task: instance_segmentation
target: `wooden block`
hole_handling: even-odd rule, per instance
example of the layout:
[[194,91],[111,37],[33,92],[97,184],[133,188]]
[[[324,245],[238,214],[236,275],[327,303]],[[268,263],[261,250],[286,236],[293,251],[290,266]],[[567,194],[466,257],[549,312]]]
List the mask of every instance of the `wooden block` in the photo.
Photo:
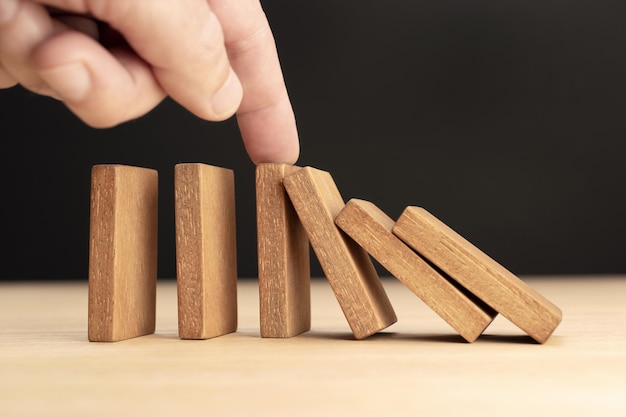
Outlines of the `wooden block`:
[[455,280],[520,328],[539,343],[544,343],[550,336],[561,321],[562,313],[559,308],[528,285],[424,209],[419,207],[407,207],[393,227],[393,232],[419,253],[448,274]]
[[334,224],[334,220],[345,204],[330,174],[307,166],[284,177],[284,185],[309,238],[312,247],[319,260],[322,267],[355,337],[361,339],[373,334],[396,322],[396,316],[368,254]]
[[237,274],[234,175],[232,170],[198,163],[186,163],[175,165],[175,210],[179,337],[183,339],[206,339],[237,331]]
[[157,239],[158,175],[155,170],[143,168],[118,165],[97,165],[92,168],[90,220],[88,339],[95,342],[112,342],[153,333],[155,329],[157,262]]
[[258,271],[260,306],[260,329],[262,337],[275,337],[282,338],[295,336],[309,330],[311,321],[310,296],[310,272],[309,241],[300,221],[287,195],[283,185],[283,177],[301,168],[292,165],[267,163],[256,165],[256,204],[257,228]]
[[395,222],[371,202],[355,199],[351,199],[335,219],[335,223],[380,263],[384,267],[397,278],[456,330],[467,342],[473,342],[491,322],[496,315],[495,311],[478,300],[473,300],[448,278],[439,273],[391,232]]

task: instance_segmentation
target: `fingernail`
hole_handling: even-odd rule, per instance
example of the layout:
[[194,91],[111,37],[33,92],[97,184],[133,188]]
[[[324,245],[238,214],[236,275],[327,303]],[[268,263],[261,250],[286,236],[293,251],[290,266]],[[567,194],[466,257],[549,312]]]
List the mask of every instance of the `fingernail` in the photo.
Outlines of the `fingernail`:
[[19,7],[19,0],[2,0],[0,3],[0,24],[6,23],[13,19]]
[[232,115],[236,112],[241,102],[243,92],[241,84],[238,78],[231,68],[228,79],[221,89],[216,92],[211,99],[211,103],[213,111],[218,118],[230,117]]
[[42,70],[41,75],[58,97],[64,101],[75,102],[83,100],[88,94],[91,88],[91,78],[88,70],[83,63],[73,63],[50,69]]

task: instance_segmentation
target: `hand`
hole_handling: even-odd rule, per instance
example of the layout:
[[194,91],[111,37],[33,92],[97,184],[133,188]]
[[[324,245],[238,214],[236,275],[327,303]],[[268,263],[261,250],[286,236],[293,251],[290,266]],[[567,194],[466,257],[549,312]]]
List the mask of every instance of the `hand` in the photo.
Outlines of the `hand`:
[[167,95],[201,118],[212,121],[224,120],[236,113],[240,129],[247,151],[254,162],[296,162],[299,148],[295,119],[285,86],[271,30],[258,0],[46,0],[0,0],[0,89],[19,84],[32,91],[57,98],[86,123],[95,127],[108,127],[139,117],[154,108]]

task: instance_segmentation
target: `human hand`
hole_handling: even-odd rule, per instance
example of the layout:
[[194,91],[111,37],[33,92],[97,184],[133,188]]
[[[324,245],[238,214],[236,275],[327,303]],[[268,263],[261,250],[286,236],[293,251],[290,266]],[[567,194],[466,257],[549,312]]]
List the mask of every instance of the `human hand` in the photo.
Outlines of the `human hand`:
[[235,113],[247,151],[254,162],[295,162],[300,151],[295,119],[283,78],[273,36],[259,0],[132,0],[0,0],[0,88],[7,88],[17,84],[37,93],[57,98],[86,123],[94,127],[110,127],[141,116],[156,106],[167,95],[201,118],[212,121],[225,120]]

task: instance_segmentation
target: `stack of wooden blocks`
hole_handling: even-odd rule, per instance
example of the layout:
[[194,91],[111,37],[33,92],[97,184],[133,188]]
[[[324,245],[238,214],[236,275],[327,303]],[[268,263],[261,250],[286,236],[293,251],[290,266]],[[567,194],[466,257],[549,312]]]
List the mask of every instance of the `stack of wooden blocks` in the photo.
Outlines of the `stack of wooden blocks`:
[[[309,243],[315,253],[356,339],[363,339],[382,330],[396,322],[396,316],[370,257],[375,259],[435,312],[468,342],[476,341],[499,312],[539,343],[545,343],[560,322],[562,314],[559,308],[421,207],[407,207],[396,222],[369,201],[352,199],[345,203],[330,174],[314,168],[280,164],[259,164],[256,173],[257,225],[261,337],[291,338],[311,328]],[[153,333],[155,329],[157,222],[157,172],[150,169],[118,165],[96,165],[92,171],[89,280],[89,310],[88,331],[89,341],[116,341]],[[237,331],[237,285],[234,178],[232,170],[197,163],[175,165],[176,248],[179,336],[184,339],[206,339]]]

